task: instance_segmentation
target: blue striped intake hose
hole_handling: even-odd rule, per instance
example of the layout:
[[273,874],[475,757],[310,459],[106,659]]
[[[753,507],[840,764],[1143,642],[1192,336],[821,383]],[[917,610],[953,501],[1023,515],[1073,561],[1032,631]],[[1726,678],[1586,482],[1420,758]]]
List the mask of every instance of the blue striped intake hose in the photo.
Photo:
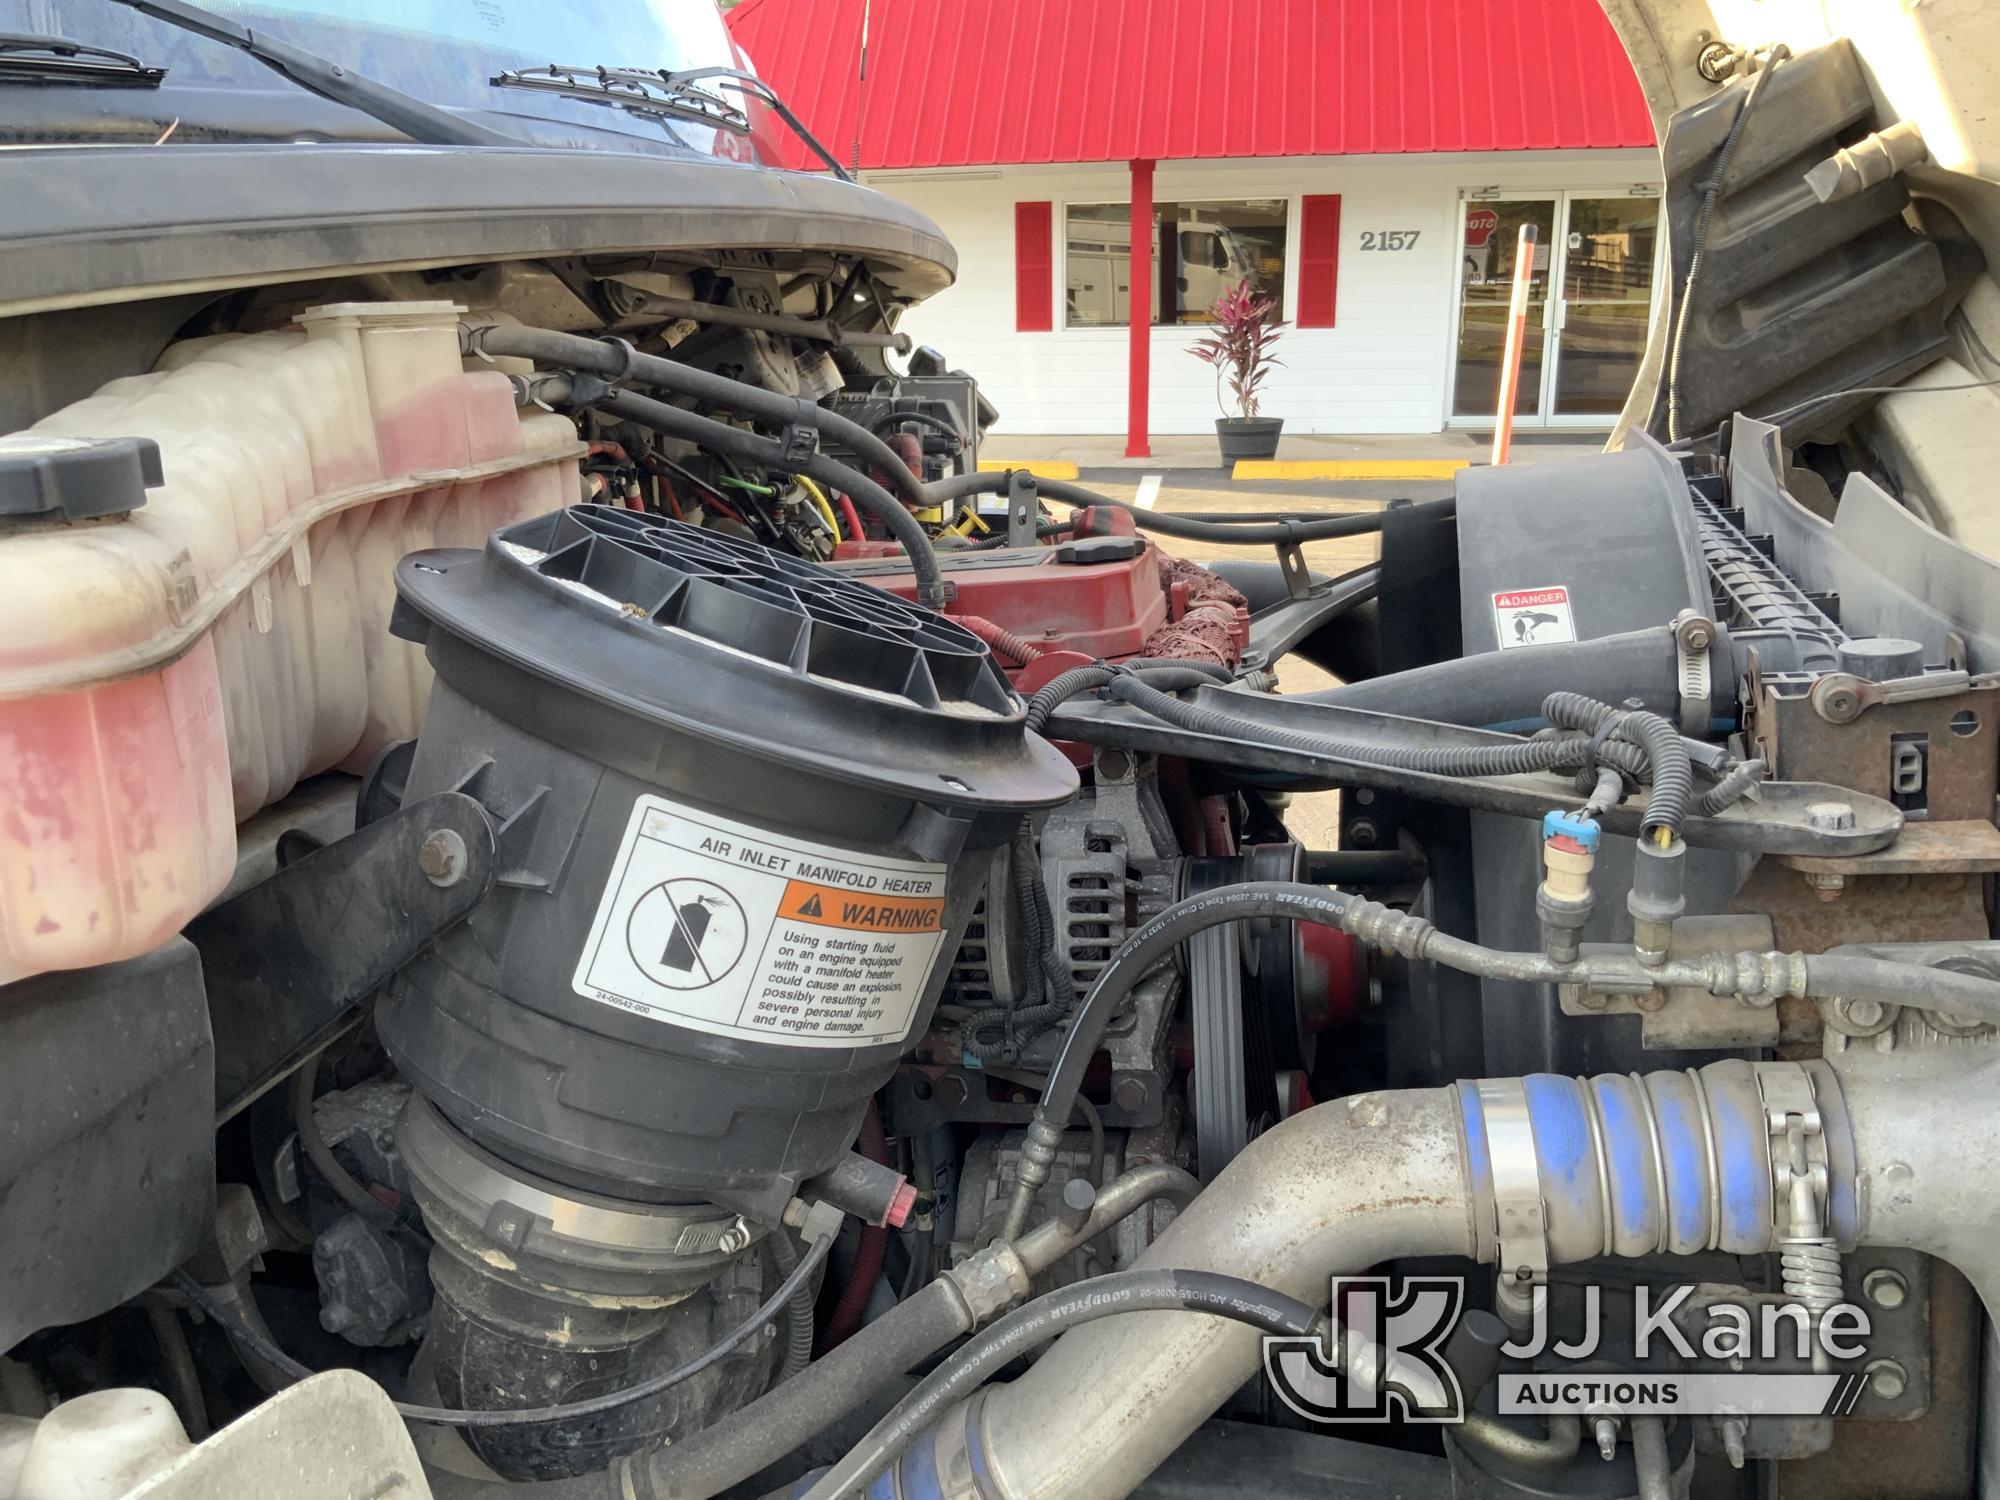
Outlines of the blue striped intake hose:
[[[1458,1255],[1501,1266],[1501,1286],[1520,1302],[1550,1266],[1603,1256],[1772,1251],[1793,1227],[1794,1194],[1777,1192],[1772,1142],[1790,1127],[1811,1137],[1827,1238],[1852,1246],[1859,1224],[1855,1140],[1840,1076],[1826,1063],[1730,1061],[1695,1070],[1574,1078],[1546,1075],[1361,1095],[1312,1107],[1256,1140],[1139,1258],[1140,1267],[1220,1270],[1324,1307],[1331,1278],[1404,1256]],[[1120,1500],[1260,1367],[1258,1331],[1202,1314],[1145,1311],[1072,1328],[1019,1380],[983,1389],[948,1413],[861,1492],[871,1500]],[[1882,1109],[1911,1112],[1901,1089],[1874,1085]]]

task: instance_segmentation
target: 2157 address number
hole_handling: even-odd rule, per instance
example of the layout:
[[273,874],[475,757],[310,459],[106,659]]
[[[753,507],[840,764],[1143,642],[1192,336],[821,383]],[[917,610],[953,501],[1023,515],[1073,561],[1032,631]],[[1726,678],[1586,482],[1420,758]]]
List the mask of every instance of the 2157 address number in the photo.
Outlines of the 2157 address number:
[[1414,229],[1380,231],[1362,231],[1360,237],[1360,250],[1365,251],[1399,252],[1415,249],[1421,231]]

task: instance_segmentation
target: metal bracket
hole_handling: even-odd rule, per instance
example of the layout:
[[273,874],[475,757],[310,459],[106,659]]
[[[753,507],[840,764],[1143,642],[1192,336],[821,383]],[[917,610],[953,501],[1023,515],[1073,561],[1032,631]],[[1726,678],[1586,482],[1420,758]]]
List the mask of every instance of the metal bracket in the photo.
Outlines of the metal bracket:
[[1476,1085],[1486,1133],[1498,1249],[1498,1280],[1496,1305],[1502,1317],[1513,1327],[1526,1327],[1530,1323],[1538,1290],[1546,1286],[1548,1274],[1547,1216],[1540,1185],[1538,1157],[1524,1083],[1519,1078],[1480,1079]]
[[408,805],[312,853],[194,920],[185,933],[200,951],[216,1047],[216,1107],[218,1123],[234,1116],[345,1025],[361,1002],[443,931],[460,921],[487,895],[494,878],[495,838],[490,817],[477,801],[460,793],[445,793]]
[[1294,538],[1289,537],[1284,541],[1276,544],[1276,556],[1289,598],[1295,601],[1307,598],[1312,594],[1312,576],[1303,554],[1301,544]]
[[1026,548],[1035,546],[1040,508],[1038,488],[1034,475],[1026,470],[1013,470],[1008,473],[1006,532],[1006,546],[1010,548]]

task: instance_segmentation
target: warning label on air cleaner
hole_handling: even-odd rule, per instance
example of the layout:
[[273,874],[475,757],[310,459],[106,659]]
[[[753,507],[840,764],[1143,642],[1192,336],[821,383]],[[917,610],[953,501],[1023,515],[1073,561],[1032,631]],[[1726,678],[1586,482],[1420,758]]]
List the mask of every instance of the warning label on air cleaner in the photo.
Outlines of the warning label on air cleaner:
[[805,1046],[863,1045],[904,1038],[942,944],[946,866],[871,856],[790,839],[648,795],[636,803],[575,973],[574,989],[587,998],[692,1029],[745,1039]]
[[1573,642],[1577,639],[1568,589],[1562,585],[1498,592],[1491,595],[1499,648],[1505,649],[1556,642]]

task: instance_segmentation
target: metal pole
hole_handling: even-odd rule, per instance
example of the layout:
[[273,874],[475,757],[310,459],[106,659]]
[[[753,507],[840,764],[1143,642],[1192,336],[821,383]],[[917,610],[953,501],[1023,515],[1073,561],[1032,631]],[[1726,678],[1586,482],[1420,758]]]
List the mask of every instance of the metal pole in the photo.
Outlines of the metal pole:
[[1506,329],[1491,461],[1496,466],[1508,463],[1522,360],[1534,267],[1537,231],[1533,222],[1520,227],[1515,259],[1509,313]]
[[1151,317],[1154,295],[1152,282],[1153,186],[1155,162],[1135,159],[1130,163],[1131,183],[1128,321],[1129,343],[1128,366],[1128,439],[1126,457],[1149,457],[1149,404]]

